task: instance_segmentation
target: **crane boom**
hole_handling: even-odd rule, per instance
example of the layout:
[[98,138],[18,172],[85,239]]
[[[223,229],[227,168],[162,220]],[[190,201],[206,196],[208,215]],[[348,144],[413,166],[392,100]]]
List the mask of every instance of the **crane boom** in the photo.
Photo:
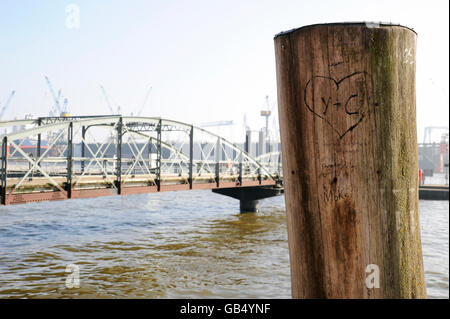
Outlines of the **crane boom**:
[[224,126],[232,125],[235,123],[231,120],[227,121],[221,121],[211,122],[201,123],[197,126],[202,127],[207,127]]
[[8,99],[2,108],[0,112],[0,120],[1,120],[12,99],[15,93],[15,91],[13,90],[10,95]]
[[67,113],[67,108],[68,100],[66,97],[63,102],[62,111],[64,114]]
[[50,115],[57,115],[62,112],[61,109],[59,101],[61,93],[59,90],[58,97],[56,95],[54,91],[51,83],[48,77],[46,76],[45,75],[45,79],[49,88],[51,94],[54,100],[55,104],[50,113],[52,114]]
[[142,104],[140,109],[137,114],[137,116],[140,116],[148,100],[150,93],[152,89],[152,87],[150,87],[145,96]]
[[111,105],[107,95],[106,91],[103,86],[100,86],[105,99],[108,107],[112,115],[114,115],[114,111]]

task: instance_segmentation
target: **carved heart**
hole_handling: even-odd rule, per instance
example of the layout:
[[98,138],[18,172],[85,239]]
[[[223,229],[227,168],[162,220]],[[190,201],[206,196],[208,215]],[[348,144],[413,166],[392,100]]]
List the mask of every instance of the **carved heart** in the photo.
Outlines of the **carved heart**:
[[304,101],[307,108],[310,111],[316,116],[322,119],[338,134],[340,139],[359,125],[364,119],[366,110],[368,109],[367,82],[369,78],[367,72],[356,72],[337,80],[327,76],[313,76],[307,83],[304,90]]

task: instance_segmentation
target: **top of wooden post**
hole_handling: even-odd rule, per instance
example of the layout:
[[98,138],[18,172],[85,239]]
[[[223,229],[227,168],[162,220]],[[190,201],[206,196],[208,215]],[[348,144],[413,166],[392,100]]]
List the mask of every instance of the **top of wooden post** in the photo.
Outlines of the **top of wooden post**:
[[399,24],[395,24],[382,22],[338,22],[334,23],[323,23],[308,25],[297,28],[292,29],[287,31],[283,31],[275,35],[274,38],[276,38],[280,36],[287,35],[291,33],[310,28],[320,27],[339,26],[365,26],[369,28],[391,27],[395,26],[396,27],[400,27],[405,28],[412,31],[417,34],[417,32],[413,29]]

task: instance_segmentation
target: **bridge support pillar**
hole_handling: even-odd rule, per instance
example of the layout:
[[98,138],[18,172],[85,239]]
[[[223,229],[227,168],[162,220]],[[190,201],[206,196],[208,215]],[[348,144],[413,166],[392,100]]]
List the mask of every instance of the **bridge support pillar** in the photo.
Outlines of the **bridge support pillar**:
[[254,213],[259,212],[259,200],[252,200],[240,199],[240,212],[243,213]]
[[284,193],[284,189],[281,187],[273,185],[275,186],[256,186],[242,187],[220,188],[211,190],[216,193],[234,198],[240,200],[240,213],[259,212],[259,200],[262,199],[280,195]]

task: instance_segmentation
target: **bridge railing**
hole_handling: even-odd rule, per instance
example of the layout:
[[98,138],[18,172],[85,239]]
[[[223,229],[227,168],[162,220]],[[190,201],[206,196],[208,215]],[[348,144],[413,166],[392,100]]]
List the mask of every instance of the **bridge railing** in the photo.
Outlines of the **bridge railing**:
[[279,179],[282,179],[283,175],[282,164],[282,156],[281,152],[270,152],[258,156],[256,159],[260,164],[266,168],[271,175]]

